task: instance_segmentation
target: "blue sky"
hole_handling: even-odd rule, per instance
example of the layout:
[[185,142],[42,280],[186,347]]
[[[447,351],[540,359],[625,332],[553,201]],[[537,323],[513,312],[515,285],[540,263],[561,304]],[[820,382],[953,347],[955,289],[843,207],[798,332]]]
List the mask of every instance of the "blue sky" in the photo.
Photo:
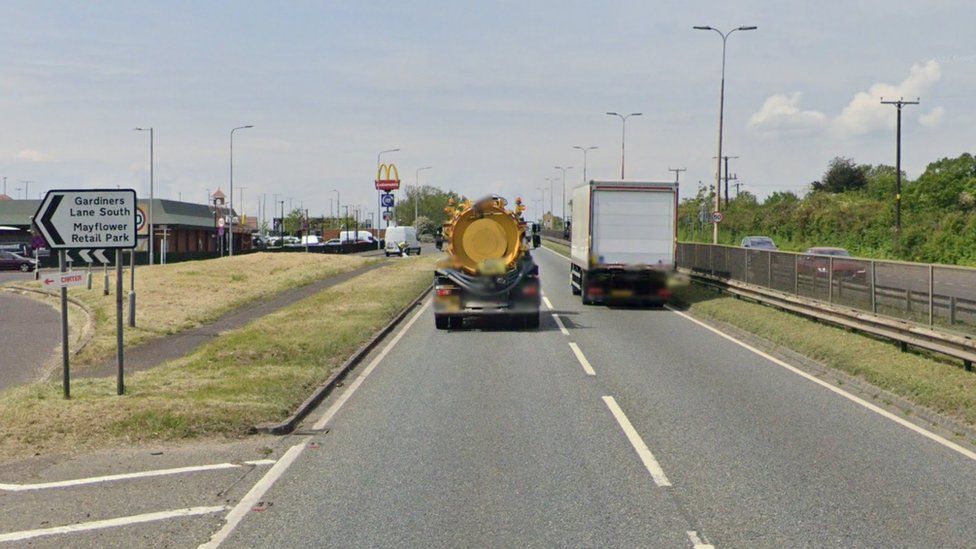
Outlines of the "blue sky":
[[931,160],[971,150],[976,116],[970,100],[976,83],[976,42],[971,1],[923,3],[890,1],[844,2],[388,2],[88,2],[82,3],[6,2],[0,28],[0,176],[8,176],[8,195],[29,179],[31,194],[54,187],[127,186],[148,194],[148,135],[131,130],[138,125],[156,127],[156,196],[203,201],[208,189],[228,188],[228,130],[237,125],[254,124],[235,138],[235,186],[244,186],[244,212],[255,213],[257,195],[277,192],[316,213],[329,213],[331,189],[339,189],[343,201],[376,210],[372,182],[378,150],[401,147],[394,156],[404,180],[412,185],[417,167],[431,165],[422,181],[471,195],[493,192],[535,200],[556,165],[572,165],[567,186],[580,183],[582,156],[573,145],[600,146],[588,156],[590,177],[615,177],[620,164],[620,124],[604,111],[642,111],[645,116],[627,121],[627,174],[629,178],[670,179],[669,167],[683,167],[684,195],[714,174],[721,40],[713,33],[690,30],[692,25],[759,25],[758,31],[735,34],[729,39],[725,153],[742,157],[732,163],[746,188],[762,196],[777,190],[802,191],[836,154],[868,163],[894,163],[894,109],[877,106],[878,94],[921,95],[922,105],[905,109],[904,166],[913,177]]

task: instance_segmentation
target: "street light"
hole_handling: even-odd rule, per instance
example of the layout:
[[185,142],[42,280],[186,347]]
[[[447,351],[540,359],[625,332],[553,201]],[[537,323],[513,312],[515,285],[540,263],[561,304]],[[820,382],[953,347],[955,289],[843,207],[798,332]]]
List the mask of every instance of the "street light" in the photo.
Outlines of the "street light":
[[[339,215],[341,211],[340,193],[338,189],[333,189],[332,192],[336,193],[336,218],[338,222]],[[341,233],[342,227],[342,223],[340,220],[339,225],[339,230]]]
[[625,173],[624,169],[625,165],[625,127],[626,119],[632,116],[642,116],[642,113],[638,112],[624,115],[614,112],[607,112],[606,115],[616,116],[620,118],[622,122],[621,159],[621,179],[625,179]]
[[537,190],[539,190],[541,195],[540,207],[542,211],[539,220],[540,224],[544,224],[544,217],[545,209],[544,211],[545,202],[544,198],[546,189],[543,187],[538,187]]
[[238,130],[253,128],[253,125],[246,125],[233,128],[230,132],[230,202],[229,206],[230,210],[229,221],[229,256],[233,257],[233,240],[234,242],[233,231],[234,203],[233,199],[234,195],[233,182],[233,142],[234,132]]
[[549,209],[550,217],[550,229],[554,228],[554,190],[554,183],[557,179],[555,178],[546,177],[545,179],[549,182],[550,206],[550,211]]
[[566,171],[574,168],[572,166],[564,167],[556,166],[553,168],[562,171],[562,203],[561,207],[562,215],[562,221],[564,228],[566,223],[565,208],[566,203],[565,196],[565,181]]
[[427,166],[425,167],[419,168],[416,170],[415,185],[415,195],[414,199],[415,207],[415,212],[414,223],[415,231],[417,228],[418,208],[420,192],[419,179],[419,173],[422,171],[432,169],[432,166]]
[[583,152],[584,159],[582,176],[584,186],[587,182],[587,155],[588,151],[595,150],[599,148],[598,146],[583,147],[581,146],[575,146],[572,148],[580,150]]
[[[720,92],[719,126],[718,135],[718,148],[716,174],[715,195],[715,212],[719,211],[720,207],[719,199],[721,179],[722,147],[723,143],[724,101],[725,66],[726,66],[726,49],[727,39],[734,31],[745,31],[756,30],[757,26],[741,26],[733,29],[725,33],[710,26],[693,26],[694,30],[714,31],[722,37],[722,66]],[[718,222],[713,219],[713,243],[717,245],[718,239]]]
[[153,127],[144,128],[138,127],[133,131],[149,131],[150,135],[150,192],[148,218],[147,222],[149,239],[149,265],[154,265],[154,237],[153,214],[154,184],[154,131]]

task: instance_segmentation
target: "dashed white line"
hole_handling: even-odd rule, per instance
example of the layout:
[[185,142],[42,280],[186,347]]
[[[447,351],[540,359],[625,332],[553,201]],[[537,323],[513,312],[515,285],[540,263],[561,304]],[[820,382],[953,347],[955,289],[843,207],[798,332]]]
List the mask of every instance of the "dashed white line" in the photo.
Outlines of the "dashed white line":
[[552,313],[553,318],[563,335],[569,336],[569,333],[561,319],[557,313]]
[[[242,467],[243,464],[227,463],[214,464],[145,471],[102,476],[31,484],[8,484],[0,483],[0,491],[8,491],[13,492],[39,490],[70,487],[84,485],[115,481],[189,473],[236,468]],[[244,462],[244,465],[262,466],[275,464],[275,460],[254,460]]]
[[196,516],[214,513],[227,510],[227,506],[213,506],[211,507],[196,507],[149,513],[96,521],[49,528],[23,531],[0,534],[0,542],[20,541],[39,537],[88,531],[129,525],[182,517]]
[[687,531],[686,533],[689,539],[693,545],[694,549],[714,549],[714,545],[708,544],[701,540],[697,532],[693,531]]
[[577,344],[573,342],[569,342],[569,345],[577,359],[580,363],[582,367],[586,374],[591,376],[595,376],[596,374],[589,362],[584,355]]
[[553,306],[550,300],[545,296],[543,296],[542,299],[548,309],[548,310],[552,311],[553,310]]
[[798,375],[823,387],[855,403],[958,453],[976,462],[976,453],[883,409],[793,366],[690,316],[670,306],[666,306],[671,311],[692,322],[748,350]]
[[656,484],[660,487],[670,487],[671,484],[661,467],[652,453],[617,403],[613,397],[609,396],[601,397],[622,429]]

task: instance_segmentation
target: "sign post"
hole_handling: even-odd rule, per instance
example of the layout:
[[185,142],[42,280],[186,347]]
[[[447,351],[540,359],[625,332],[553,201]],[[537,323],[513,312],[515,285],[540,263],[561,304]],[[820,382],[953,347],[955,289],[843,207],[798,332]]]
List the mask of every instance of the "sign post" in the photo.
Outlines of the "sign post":
[[[86,278],[80,273],[68,273],[66,267],[68,250],[100,249],[94,253],[99,256],[101,249],[116,249],[116,287],[118,394],[124,394],[123,370],[124,360],[122,340],[123,323],[122,319],[123,249],[135,249],[137,242],[137,216],[136,193],[130,189],[92,189],[88,190],[52,190],[47,193],[34,216],[39,230],[50,248],[58,251],[60,276],[46,285],[57,283],[60,287],[63,375],[64,398],[70,398],[69,340],[67,310],[67,286],[84,284]],[[108,292],[108,277],[106,264],[106,295]]]

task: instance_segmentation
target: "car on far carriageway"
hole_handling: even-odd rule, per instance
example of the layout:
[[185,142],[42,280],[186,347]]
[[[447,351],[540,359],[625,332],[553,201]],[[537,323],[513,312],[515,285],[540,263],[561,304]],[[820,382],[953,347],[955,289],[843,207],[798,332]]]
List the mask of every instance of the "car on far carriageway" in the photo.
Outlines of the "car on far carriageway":
[[13,252],[5,251],[0,251],[0,269],[12,269],[19,270],[23,272],[28,272],[36,269],[37,264],[36,260],[21,255]]
[[826,276],[831,270],[834,278],[845,279],[857,281],[864,281],[866,277],[866,266],[865,262],[853,259],[847,249],[834,247],[811,247],[804,251],[797,261],[797,273],[803,275]]
[[741,240],[740,245],[745,248],[772,250],[776,250],[778,249],[773,240],[767,236],[747,236]]

